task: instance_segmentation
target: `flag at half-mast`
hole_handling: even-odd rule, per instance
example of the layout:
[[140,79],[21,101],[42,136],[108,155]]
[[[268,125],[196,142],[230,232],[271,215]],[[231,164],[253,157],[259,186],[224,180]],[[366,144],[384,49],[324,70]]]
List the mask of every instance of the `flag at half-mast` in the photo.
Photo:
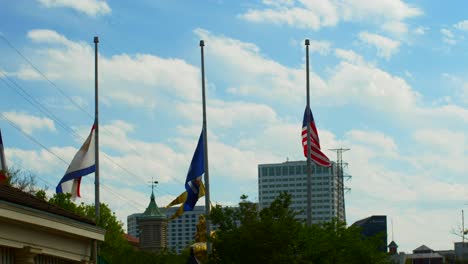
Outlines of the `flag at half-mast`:
[[7,177],[7,173],[8,169],[7,168],[6,161],[4,153],[4,149],[2,137],[1,130],[0,131],[0,182],[5,181]]
[[193,210],[199,198],[203,196],[205,192],[204,186],[202,181],[202,177],[205,172],[204,163],[204,146],[203,131],[202,131],[194,154],[188,171],[185,183],[185,187],[186,191],[181,194],[177,197],[170,203],[165,207],[167,208],[173,205],[179,204],[183,203],[176,213],[170,218],[173,219],[179,216],[184,212]]
[[311,158],[317,165],[326,167],[330,167],[331,163],[327,156],[321,151],[320,143],[318,133],[312,113],[311,109],[307,105],[304,114],[302,129],[302,143],[303,147],[304,155],[307,159],[307,150],[308,152],[307,143],[307,124],[310,119],[310,128],[311,126],[310,132],[311,154]]
[[95,125],[93,125],[90,133],[84,143],[74,157],[63,177],[60,181],[56,188],[56,193],[71,193],[73,198],[80,197],[80,190],[81,178],[87,175],[96,171],[95,156]]

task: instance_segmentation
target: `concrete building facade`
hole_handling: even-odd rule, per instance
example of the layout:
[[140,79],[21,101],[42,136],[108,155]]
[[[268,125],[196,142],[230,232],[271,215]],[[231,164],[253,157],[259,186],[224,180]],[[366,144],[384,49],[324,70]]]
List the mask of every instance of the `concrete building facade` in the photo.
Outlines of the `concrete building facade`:
[[[307,218],[307,165],[306,161],[286,161],[288,162],[269,164],[262,164],[258,165],[258,178],[259,204],[260,208],[266,207],[282,192],[288,192],[292,198],[292,208],[301,213],[299,214],[298,218],[305,221]],[[332,167],[324,167],[318,166],[312,163],[312,178],[311,182],[312,194],[312,223],[328,222],[334,218],[345,221],[344,186],[342,177],[338,177],[339,173],[337,165],[333,162]]]
[[134,214],[127,216],[127,233],[132,236],[138,238],[139,238],[139,226],[137,220],[137,218],[142,214],[140,213],[134,213]]
[[[205,214],[205,206],[195,206],[193,211],[184,212],[182,215],[175,219],[169,221],[168,228],[168,248],[175,251],[179,253],[184,249],[195,241],[196,226],[199,220],[199,216]],[[165,215],[169,218],[177,211],[179,207],[172,207],[165,210]]]

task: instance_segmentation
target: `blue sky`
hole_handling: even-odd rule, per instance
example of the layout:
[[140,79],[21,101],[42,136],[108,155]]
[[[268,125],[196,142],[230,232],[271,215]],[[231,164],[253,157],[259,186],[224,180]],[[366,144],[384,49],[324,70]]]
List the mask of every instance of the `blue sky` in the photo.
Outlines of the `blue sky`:
[[[451,233],[461,225],[460,211],[465,207],[468,193],[468,137],[468,83],[466,62],[468,58],[468,19],[465,1],[451,1],[443,4],[438,1],[363,0],[163,1],[125,1],[0,0],[0,80],[0,121],[8,164],[37,173],[40,183],[52,192],[92,124],[94,109],[94,64],[93,36],[100,37],[100,100],[102,201],[109,204],[124,223],[128,214],[142,212],[148,203],[151,177],[158,179],[157,202],[162,207],[183,190],[183,183],[202,125],[200,56],[199,39],[205,40],[209,153],[212,201],[225,205],[237,204],[240,194],[247,194],[254,202],[257,198],[257,164],[303,159],[300,134],[305,101],[305,38],[311,39],[311,105],[325,152],[334,160],[335,154],[325,149],[344,147],[352,149],[343,155],[349,166],[348,173],[354,177],[346,183],[352,189],[346,196],[348,223],[375,214],[385,214],[393,221],[395,241],[407,252],[424,243],[434,249],[450,249],[460,238]],[[82,202],[93,202],[93,175],[83,181]],[[10,122],[49,149],[51,154],[16,129]]]

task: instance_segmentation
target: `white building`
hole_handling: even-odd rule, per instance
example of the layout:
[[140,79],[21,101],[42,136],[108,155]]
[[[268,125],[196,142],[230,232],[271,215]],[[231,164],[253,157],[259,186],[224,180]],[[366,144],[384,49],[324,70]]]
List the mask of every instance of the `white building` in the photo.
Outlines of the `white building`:
[[138,238],[139,238],[139,227],[137,221],[138,216],[142,215],[140,213],[136,213],[128,216],[127,217],[127,233],[132,236]]
[[[174,250],[179,253],[185,248],[191,244],[195,241],[194,237],[196,232],[196,226],[199,220],[199,216],[205,214],[205,206],[195,206],[193,211],[184,212],[182,215],[175,219],[169,221],[168,228],[168,241],[167,245],[170,250]],[[175,206],[177,207],[172,207],[165,210],[165,215],[169,218],[178,210],[179,206]]]
[[[297,211],[302,213],[297,217],[305,221],[307,218],[307,161],[288,161],[283,163],[269,164],[258,164],[259,207],[262,208],[269,206],[272,201],[282,192],[287,192],[291,194],[292,200],[291,207]],[[345,221],[345,214],[343,177],[339,177],[337,166],[335,162],[330,168],[317,166],[312,161],[312,177],[311,181],[312,203],[312,223],[327,222],[334,218]]]

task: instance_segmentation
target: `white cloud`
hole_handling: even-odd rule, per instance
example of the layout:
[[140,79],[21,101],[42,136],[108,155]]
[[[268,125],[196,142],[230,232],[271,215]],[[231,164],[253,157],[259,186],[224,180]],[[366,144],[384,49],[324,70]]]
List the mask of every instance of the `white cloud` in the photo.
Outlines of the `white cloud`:
[[38,80],[42,79],[42,77],[35,69],[28,65],[22,65],[18,72],[16,74],[17,77],[24,80]]
[[257,9],[251,8],[245,13],[238,16],[241,18],[253,22],[264,22],[278,24],[285,24],[291,26],[302,28],[310,28],[316,31],[322,27],[336,26],[340,21],[370,21],[385,25],[385,29],[401,32],[407,26],[402,22],[406,19],[421,15],[423,13],[421,9],[411,6],[400,0],[390,0],[376,1],[364,0],[360,1],[348,0],[341,1],[333,0],[309,0],[287,1],[276,1],[271,0],[263,2],[265,9]]
[[468,20],[464,20],[462,21],[461,21],[453,25],[456,28],[463,31],[468,31]]
[[106,1],[98,0],[81,0],[77,1],[73,0],[37,0],[40,4],[48,8],[61,7],[71,8],[77,11],[82,12],[90,16],[96,16],[109,14],[111,13],[111,9]]
[[359,35],[360,40],[364,42],[365,43],[375,46],[377,48],[377,52],[378,56],[386,58],[387,60],[394,54],[399,51],[400,42],[391,39],[377,34],[373,34],[366,32],[361,32]]
[[382,29],[390,33],[392,33],[396,35],[402,35],[408,32],[408,26],[404,23],[400,21],[393,21],[385,23],[382,25]]
[[428,31],[428,29],[429,28],[420,26],[414,29],[414,33],[418,35],[423,35],[427,32],[425,31]]
[[25,132],[29,134],[36,130],[45,129],[51,131],[56,131],[54,121],[46,117],[40,117],[24,113],[11,111],[12,112],[3,112],[2,114],[21,128]]
[[360,65],[358,64],[365,64],[364,58],[360,55],[356,53],[352,50],[335,49],[335,55],[336,57],[354,64]]
[[416,92],[412,90],[408,83],[403,79],[399,77],[393,76],[386,72],[372,65],[358,65],[343,61],[335,68],[333,76],[328,80],[328,96],[334,98],[336,103],[356,103],[364,107],[368,107],[389,113],[403,112],[411,110],[418,102],[420,95]]
[[[125,103],[132,106],[139,105],[152,109],[156,106],[156,102],[148,98],[160,98],[164,96],[172,97],[175,93],[180,98],[199,101],[201,91],[200,86],[200,75],[198,67],[191,65],[180,59],[174,58],[162,58],[149,54],[138,54],[134,55],[120,54],[110,57],[100,56],[100,89],[110,89],[104,99],[116,102]],[[54,31],[45,29],[28,31],[28,36],[34,43],[45,43],[51,47],[45,48],[39,47],[33,55],[33,60],[45,75],[51,80],[72,83],[71,87],[81,89],[92,85],[94,78],[93,64],[94,58],[93,48],[86,42],[75,42]],[[17,74],[20,78],[31,79],[29,76]]]
[[440,30],[440,31],[443,36],[443,41],[448,44],[451,45],[455,45],[457,42],[454,35],[450,30],[444,28]]
[[330,52],[331,44],[330,42],[326,41],[322,41],[310,40],[310,51],[312,52],[316,52],[322,55],[326,55]]
[[[255,44],[242,42],[238,40],[214,35],[207,31],[202,29],[196,29],[194,34],[210,43],[210,61],[224,66],[221,68],[211,69],[213,75],[222,74],[224,80],[230,83],[231,87],[228,88],[228,92],[235,95],[258,95],[266,99],[275,99],[280,98],[285,99],[289,102],[303,102],[303,97],[304,69],[289,68],[261,54],[260,50]],[[317,93],[322,92],[325,88],[325,83],[312,71],[310,75],[311,90]]]
[[399,155],[397,155],[398,150],[394,139],[380,132],[374,132],[358,130],[351,130],[346,133],[346,137],[351,141],[363,144],[371,148],[375,148],[379,150],[382,155],[395,158]]
[[72,46],[74,43],[66,38],[65,36],[61,35],[55,31],[46,29],[35,29],[37,30],[32,30],[27,33],[28,38],[35,42],[39,43],[60,44],[66,46]]

